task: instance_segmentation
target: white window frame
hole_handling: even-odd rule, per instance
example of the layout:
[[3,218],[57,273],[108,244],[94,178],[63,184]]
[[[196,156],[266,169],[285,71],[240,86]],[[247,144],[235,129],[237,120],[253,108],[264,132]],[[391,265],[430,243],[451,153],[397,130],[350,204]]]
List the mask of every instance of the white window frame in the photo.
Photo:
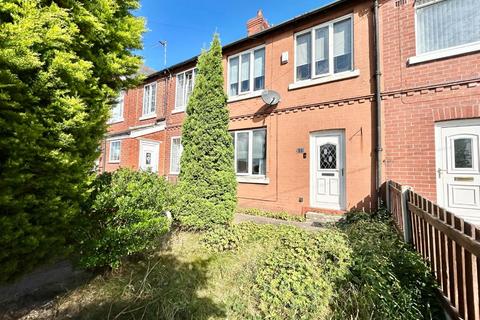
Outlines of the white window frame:
[[[144,84],[143,94],[142,109],[142,113],[141,120],[155,117],[156,116],[157,104],[157,83],[158,82],[154,81],[145,85]],[[145,94],[147,86],[148,87],[152,88],[153,86],[155,89],[155,95],[156,99],[155,100],[154,111],[150,111],[151,101],[151,94],[149,95],[145,99]],[[146,104],[148,107],[147,114],[146,112],[145,114]]]
[[415,56],[408,58],[408,64],[412,64],[411,65],[428,61],[440,59],[464,54],[477,51],[480,51],[480,41],[473,42],[432,51],[421,53],[420,54],[418,50],[419,46],[419,34],[417,18],[417,9],[423,8],[427,6],[433,5],[446,0],[432,0],[432,2],[419,5],[415,4],[414,10],[415,10],[414,18],[415,22]]
[[[109,163],[120,163],[121,155],[121,144],[122,146],[121,140],[112,140],[110,141],[109,150]],[[113,152],[112,151],[113,148],[112,147],[114,143],[118,143],[119,152],[119,156],[118,159],[112,159]]]
[[108,122],[110,124],[121,122],[125,121],[124,120],[124,105],[125,91],[121,91],[112,109],[112,110],[116,108],[119,104],[119,101],[121,101],[120,108],[121,111],[119,113],[122,115],[118,118],[114,118],[113,116],[113,112],[111,110],[112,114]]
[[[259,128],[244,130],[240,130],[230,131],[235,135],[234,156],[234,162],[235,174],[238,176],[253,177],[262,178],[266,178],[267,165],[265,165],[265,174],[261,175],[262,174],[252,174],[253,162],[253,132],[258,131],[265,131],[265,148],[267,148],[267,128],[263,127]],[[238,173],[237,166],[237,151],[236,147],[238,139],[237,138],[238,133],[248,133],[248,140],[249,144],[248,153],[248,173]],[[266,149],[265,161],[267,161],[267,151]]]
[[[238,97],[246,95],[252,95],[253,93],[257,93],[262,92],[265,88],[266,80],[265,82],[266,74],[266,45],[261,45],[238,53],[234,55],[229,56],[227,60],[228,60],[227,65],[227,94],[229,98],[234,97]],[[260,49],[264,49],[265,55],[264,64],[263,69],[264,67],[264,88],[262,89],[254,90],[254,52]],[[249,84],[249,90],[241,93],[241,60],[242,60],[241,56],[248,53],[250,57]],[[230,60],[239,57],[238,72],[238,95],[230,95]]]
[[[348,14],[343,16],[312,27],[301,31],[294,34],[294,82],[297,83],[311,81],[318,78],[329,77],[345,73],[350,73],[355,71],[354,60],[355,47],[354,46],[354,18],[353,14]],[[351,66],[352,66],[351,70],[343,71],[338,73],[334,73],[334,56],[333,35],[334,37],[333,29],[333,25],[338,22],[349,19],[350,17],[351,31]],[[314,30],[329,26],[328,27],[329,43],[328,41],[329,49],[329,72],[324,74],[316,75],[315,52],[315,45]],[[297,80],[297,37],[309,33],[310,33],[311,45],[311,75],[310,79]]]
[[[175,103],[173,111],[173,113],[181,112],[185,112],[188,101],[186,101],[186,92],[187,88],[186,83],[186,76],[185,78],[186,73],[190,72],[191,70],[192,74],[192,82],[193,80],[192,93],[193,91],[193,87],[195,86],[196,74],[197,67],[194,67],[187,70],[177,73],[175,77],[176,78],[175,97]],[[178,105],[177,97],[177,93],[179,88],[178,76],[180,75],[183,74],[184,78],[184,83],[185,85],[182,91],[184,105]]]
[[[171,137],[170,150],[170,174],[174,175],[178,175],[180,172],[181,156],[183,152],[183,149],[182,140],[181,136],[173,136]],[[173,156],[172,158],[173,150],[173,140],[175,139],[180,139],[180,149],[179,162],[178,166],[179,170],[178,171],[174,171],[172,170],[173,164]]]

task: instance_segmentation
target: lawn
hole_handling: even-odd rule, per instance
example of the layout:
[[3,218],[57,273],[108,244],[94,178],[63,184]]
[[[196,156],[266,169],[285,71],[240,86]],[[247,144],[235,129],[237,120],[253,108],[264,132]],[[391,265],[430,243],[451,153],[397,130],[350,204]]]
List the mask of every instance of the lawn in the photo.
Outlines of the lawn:
[[434,293],[434,283],[428,270],[418,257],[401,243],[389,223],[362,217],[351,221],[342,227],[311,233],[287,226],[256,225],[252,223],[244,223],[203,233],[176,231],[159,240],[155,250],[146,254],[130,257],[119,269],[99,275],[87,284],[58,298],[53,307],[57,319],[345,319],[442,319]]

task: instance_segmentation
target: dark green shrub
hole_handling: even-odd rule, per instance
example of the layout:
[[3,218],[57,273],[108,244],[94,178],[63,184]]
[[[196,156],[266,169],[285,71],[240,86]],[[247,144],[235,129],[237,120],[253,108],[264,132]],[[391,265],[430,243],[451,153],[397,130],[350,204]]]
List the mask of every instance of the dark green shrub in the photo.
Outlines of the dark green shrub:
[[108,173],[99,176],[94,183],[92,192],[90,197],[84,206],[81,218],[79,222],[79,242],[80,264],[88,268],[104,266],[117,267],[123,257],[149,249],[157,238],[168,231],[170,223],[162,212],[169,206],[169,186],[167,181],[153,173],[147,172],[132,171],[128,169],[121,169],[112,174]]
[[338,290],[337,299],[331,304],[334,310],[333,319],[346,319],[354,316],[358,319],[442,319],[443,315],[435,294],[436,284],[428,268],[419,255],[412,251],[403,242],[396,233],[391,223],[385,221],[385,214],[381,213],[381,220],[375,215],[366,216],[362,214],[358,215],[353,214],[349,220],[354,222],[345,226],[345,231],[348,236],[353,253],[353,261],[348,279]]
[[25,1],[1,0],[0,5],[0,225],[0,282],[7,281],[53,258],[62,256],[70,251],[69,241],[74,218],[79,212],[79,205],[85,197],[95,160],[98,156],[98,146],[104,135],[111,105],[118,92],[132,84],[135,80],[129,76],[136,72],[141,60],[134,52],[142,47],[143,19],[134,16],[133,12],[139,5],[139,0],[106,2],[101,0],[79,1]]
[[198,71],[193,91],[187,107],[187,116],[182,128],[182,141],[183,149],[179,179],[177,205],[173,211],[174,217],[184,229],[207,229],[219,224],[224,225],[229,224],[232,220],[237,201],[236,196],[236,180],[233,162],[234,157],[233,142],[232,138],[228,131],[229,113],[226,103],[226,96],[224,92],[224,84],[221,46],[218,36],[215,35],[210,50],[202,53],[197,64]]

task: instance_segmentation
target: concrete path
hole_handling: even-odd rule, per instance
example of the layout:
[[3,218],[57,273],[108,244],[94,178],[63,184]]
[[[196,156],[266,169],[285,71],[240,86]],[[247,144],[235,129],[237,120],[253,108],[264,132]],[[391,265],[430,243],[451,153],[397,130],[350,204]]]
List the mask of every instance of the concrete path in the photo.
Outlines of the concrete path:
[[236,213],[234,219],[234,223],[240,223],[249,221],[250,222],[254,222],[260,224],[286,225],[294,226],[305,230],[312,231],[319,231],[323,229],[320,224],[313,221],[307,221],[303,222],[295,221],[289,221],[260,216],[249,215],[240,213]]

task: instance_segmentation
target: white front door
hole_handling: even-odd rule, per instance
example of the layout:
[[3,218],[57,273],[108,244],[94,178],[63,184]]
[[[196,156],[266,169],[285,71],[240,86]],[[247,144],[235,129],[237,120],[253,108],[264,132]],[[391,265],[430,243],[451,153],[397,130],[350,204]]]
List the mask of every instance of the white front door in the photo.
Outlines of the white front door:
[[145,170],[149,170],[149,169],[153,172],[158,172],[159,154],[159,143],[151,141],[140,141],[140,148],[139,165],[140,169]]
[[313,133],[310,138],[310,173],[311,177],[310,182],[310,207],[338,210],[345,209],[344,201],[345,197],[344,184],[344,144],[343,131],[330,131]]
[[480,170],[479,165],[480,121],[463,120],[465,121],[455,121],[438,124],[436,130],[437,176],[437,198],[439,205],[461,217],[468,222],[480,224]]

